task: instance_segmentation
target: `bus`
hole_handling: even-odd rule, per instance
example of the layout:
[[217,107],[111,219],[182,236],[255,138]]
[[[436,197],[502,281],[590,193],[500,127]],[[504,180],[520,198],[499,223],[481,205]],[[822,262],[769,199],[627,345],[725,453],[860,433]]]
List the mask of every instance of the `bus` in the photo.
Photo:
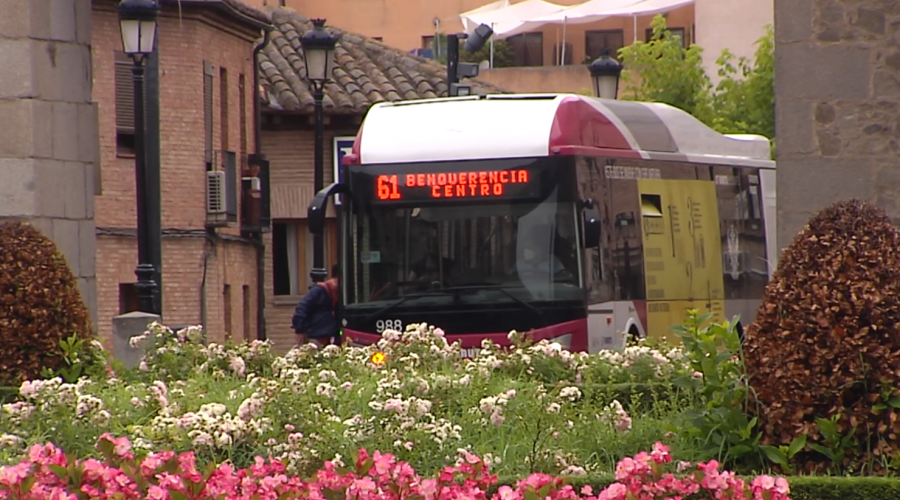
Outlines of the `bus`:
[[450,343],[460,340],[464,353],[475,354],[484,339],[507,346],[509,331],[529,332],[533,341],[548,340],[572,351],[622,350],[629,337],[667,337],[672,325],[683,323],[688,308],[713,313],[715,319],[751,322],[776,264],[775,229],[775,168],[768,139],[756,135],[722,135],[683,111],[665,104],[601,99],[572,94],[529,95],[503,94],[380,103],[369,108],[350,152],[345,155],[339,181],[320,191],[309,206],[309,231],[322,233],[328,199],[336,204],[341,285],[339,316],[344,336],[359,345],[372,345],[386,329],[402,331],[410,323],[426,323],[442,329]]

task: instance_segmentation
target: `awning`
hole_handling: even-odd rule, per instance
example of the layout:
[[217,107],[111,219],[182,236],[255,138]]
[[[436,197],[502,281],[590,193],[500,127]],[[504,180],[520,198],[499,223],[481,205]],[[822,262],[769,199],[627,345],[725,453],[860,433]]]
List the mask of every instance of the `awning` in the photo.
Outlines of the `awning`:
[[539,22],[529,22],[528,20],[547,16],[565,9],[567,7],[540,0],[525,0],[525,1],[500,8],[483,10],[486,6],[464,13],[460,15],[463,24],[467,29],[468,34],[481,24],[485,24],[492,28],[495,38],[500,39],[534,30],[547,23]]
[[613,16],[624,16],[633,17],[645,15],[653,15],[666,12],[675,8],[694,3],[696,0],[590,0],[570,7],[562,6],[541,0],[525,0],[525,1],[503,7],[502,2],[495,2],[460,15],[467,33],[471,33],[479,24],[486,24],[493,27],[496,39],[504,38],[537,29],[546,24],[582,24],[594,22]]
[[608,11],[617,9],[642,2],[642,0],[589,0],[583,3],[575,5],[553,14],[546,16],[531,19],[532,22],[551,23],[560,23],[581,24],[599,21],[610,17]]
[[483,6],[465,13],[460,16],[462,21],[465,33],[472,33],[480,25],[477,23],[473,23],[468,16],[476,16],[481,15],[501,9],[505,8],[510,6],[509,0],[499,0]]

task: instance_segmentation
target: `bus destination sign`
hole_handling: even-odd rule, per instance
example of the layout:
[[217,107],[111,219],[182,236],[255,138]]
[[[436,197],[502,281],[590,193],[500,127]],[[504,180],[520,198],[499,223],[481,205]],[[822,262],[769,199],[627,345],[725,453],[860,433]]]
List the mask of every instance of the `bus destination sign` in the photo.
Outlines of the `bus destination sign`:
[[426,201],[430,200],[497,199],[517,199],[536,196],[539,192],[539,184],[532,171],[520,169],[467,171],[463,172],[417,172],[376,175],[374,198],[381,202]]

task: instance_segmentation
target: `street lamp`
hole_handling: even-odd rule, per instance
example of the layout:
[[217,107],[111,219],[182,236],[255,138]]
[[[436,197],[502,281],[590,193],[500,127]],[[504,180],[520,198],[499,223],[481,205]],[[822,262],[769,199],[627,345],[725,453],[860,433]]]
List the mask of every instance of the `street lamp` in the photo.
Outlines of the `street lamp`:
[[157,284],[154,280],[156,272],[150,257],[150,224],[148,201],[151,196],[159,196],[158,192],[151,192],[151,187],[147,179],[146,156],[144,146],[145,125],[144,120],[144,59],[153,52],[157,30],[158,5],[155,0],[122,0],[117,7],[124,52],[133,60],[134,108],[134,134],[137,220],[138,265],[135,271],[138,281],[136,285],[138,300],[138,309],[142,312],[161,314],[156,309],[154,297],[157,291]]
[[[334,53],[339,38],[325,29],[325,19],[312,19],[313,29],[306,32],[300,39],[306,68],[306,77],[312,87],[315,106],[314,180],[314,189],[316,194],[324,188],[324,126],[323,109],[324,87],[331,77],[335,62]],[[324,282],[327,278],[324,261],[323,234],[313,234],[313,268],[310,273],[310,277],[313,283]]]
[[597,97],[609,99],[616,99],[618,91],[619,81],[623,66],[609,55],[609,50],[605,49],[602,55],[594,61],[588,66],[593,82],[594,93]]

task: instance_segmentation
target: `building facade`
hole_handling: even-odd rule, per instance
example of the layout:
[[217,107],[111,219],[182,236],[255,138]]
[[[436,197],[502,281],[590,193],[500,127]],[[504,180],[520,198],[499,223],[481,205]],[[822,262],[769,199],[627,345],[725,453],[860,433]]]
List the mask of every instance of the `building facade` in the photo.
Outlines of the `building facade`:
[[[204,324],[211,341],[257,339],[259,244],[247,230],[242,209],[252,193],[243,187],[254,183],[241,180],[253,177],[247,158],[254,150],[254,49],[268,25],[267,14],[232,0],[162,0],[158,36],[158,99],[159,121],[158,147],[161,181],[162,318],[169,325]],[[113,317],[136,309],[135,268],[137,264],[132,63],[123,55],[115,0],[94,0],[91,39],[94,97],[99,109],[101,176],[95,203],[99,335],[104,339],[110,339]],[[224,198],[210,199],[209,190],[217,192]],[[148,158],[155,154],[148,138]]]
[[[611,17],[587,24],[548,24],[529,32],[505,39],[513,56],[510,67],[498,67],[482,71],[482,79],[515,92],[582,92],[591,89],[590,77],[582,65],[596,58],[608,49],[614,56],[619,49],[638,40],[645,41],[650,38],[653,15],[642,15],[635,18],[629,16]],[[436,34],[458,33],[464,29],[459,15],[492,2],[488,0],[393,0],[386,2],[379,0],[243,0],[249,4],[259,6],[285,6],[311,18],[326,18],[329,24],[376,39],[404,51],[433,48]],[[726,47],[738,56],[753,57],[755,43],[764,33],[764,26],[774,23],[773,0],[696,0],[691,3],[663,13],[669,29],[686,44],[695,43],[704,48],[704,64],[711,79],[718,80],[716,60]],[[559,0],[551,3],[568,6],[578,4],[584,0]]]
[[868,200],[885,209],[895,222],[900,220],[900,169],[897,164],[900,97],[900,53],[896,45],[900,31],[900,3],[884,0],[861,4],[820,0],[775,0],[776,26],[776,129],[778,172],[778,244],[784,249],[817,211],[834,202],[852,198]]
[[94,196],[98,174],[97,107],[92,101],[91,60],[91,0],[72,0],[67,2],[0,0],[0,50],[4,67],[0,74],[0,115],[3,125],[0,135],[0,222],[11,220],[26,220],[53,240],[65,257],[78,282],[80,292],[95,322],[98,318],[95,275]]
[[[303,55],[296,41],[312,26],[306,18],[290,9],[275,8],[268,11],[274,27],[268,44],[261,54],[260,65],[263,98],[262,149],[270,163],[272,232],[265,234],[266,258],[266,332],[278,351],[285,351],[293,345],[291,319],[294,309],[311,284],[309,273],[312,268],[313,239],[309,234],[306,218],[308,206],[314,195],[314,101],[306,81]],[[324,103],[325,122],[324,161],[326,186],[334,179],[337,148],[353,140],[369,106],[377,102],[440,97],[447,96],[445,68],[437,62],[414,56],[373,39],[350,32],[329,28],[341,37],[335,55],[334,82],[327,85]],[[329,204],[325,239],[326,268],[337,261],[337,236],[333,205]],[[470,81],[475,93],[498,93],[504,90],[478,80]]]

